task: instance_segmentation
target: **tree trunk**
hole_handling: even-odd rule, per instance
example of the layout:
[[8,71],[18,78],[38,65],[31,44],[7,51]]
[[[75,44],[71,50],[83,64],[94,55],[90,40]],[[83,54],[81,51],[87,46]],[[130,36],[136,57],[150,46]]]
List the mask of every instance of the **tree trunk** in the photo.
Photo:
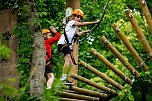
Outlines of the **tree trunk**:
[[14,87],[18,89],[19,89],[19,74],[16,68],[17,66],[17,52],[16,52],[18,47],[18,43],[16,37],[10,33],[13,31],[14,27],[17,23],[17,11],[8,9],[7,9],[5,10],[0,11],[0,34],[2,33],[0,41],[1,41],[0,45],[5,43],[5,45],[7,45],[10,49],[11,51],[9,59],[4,60],[0,60],[0,82],[2,82],[9,85]]
[[29,8],[29,13],[28,11],[29,17],[28,21],[29,25],[29,29],[33,37],[33,47],[32,60],[32,64],[31,77],[32,75],[30,82],[30,95],[33,96],[37,96],[42,95],[43,91],[44,83],[44,75],[45,67],[44,69],[45,65],[45,50],[44,41],[40,30],[40,26],[36,14],[37,13],[34,0],[28,0]]
[[[66,0],[66,7],[70,7],[74,10],[75,9],[79,9],[80,7],[80,0]],[[76,63],[78,64],[78,46],[79,46],[77,42],[76,41],[73,45],[73,55]],[[71,73],[72,72],[73,73],[78,74],[78,65],[73,65]],[[77,86],[77,80],[73,80],[72,77],[69,81],[73,82],[74,85]]]

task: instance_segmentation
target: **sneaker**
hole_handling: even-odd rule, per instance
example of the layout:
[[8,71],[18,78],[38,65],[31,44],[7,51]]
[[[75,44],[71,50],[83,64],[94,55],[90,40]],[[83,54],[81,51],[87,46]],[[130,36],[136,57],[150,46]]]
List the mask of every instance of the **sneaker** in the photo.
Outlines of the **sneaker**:
[[51,89],[51,87],[47,86],[46,90],[47,89]]
[[63,81],[61,84],[65,85],[74,86],[73,83],[72,83],[68,81]]
[[61,78],[59,79],[62,81],[66,80],[67,76],[67,74],[62,74]]

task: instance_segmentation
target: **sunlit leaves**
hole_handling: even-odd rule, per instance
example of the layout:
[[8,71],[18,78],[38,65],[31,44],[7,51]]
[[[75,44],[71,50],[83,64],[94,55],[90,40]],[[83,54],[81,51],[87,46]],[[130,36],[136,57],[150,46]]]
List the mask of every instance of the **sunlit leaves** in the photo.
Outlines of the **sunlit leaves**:
[[8,46],[3,45],[1,46],[0,47],[0,60],[4,59],[8,59],[10,56],[10,52],[11,52],[10,48],[6,47]]

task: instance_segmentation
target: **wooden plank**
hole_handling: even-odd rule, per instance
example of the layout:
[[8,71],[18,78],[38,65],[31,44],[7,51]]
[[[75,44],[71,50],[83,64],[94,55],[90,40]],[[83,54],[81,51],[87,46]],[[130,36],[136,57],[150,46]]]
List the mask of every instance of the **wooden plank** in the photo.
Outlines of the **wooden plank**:
[[72,79],[73,78],[88,84],[92,86],[107,92],[108,93],[113,95],[117,95],[116,91],[104,86],[94,82],[83,77],[75,74],[73,72],[71,75]]
[[127,41],[127,39],[123,33],[121,31],[116,25],[117,24],[113,24],[112,26],[114,30],[117,34],[126,47],[132,55],[136,61],[142,69],[143,71],[147,71],[148,69],[147,65],[146,65],[142,59],[133,47],[129,41],[128,39]]
[[123,64],[135,77],[139,78],[140,76],[140,75],[134,68],[123,56],[110,42],[104,37],[104,36],[99,39],[102,40],[108,48],[110,51],[111,49],[111,51]]
[[104,57],[100,54],[94,49],[92,47],[91,52],[91,53],[98,57],[102,62],[106,64],[109,68],[110,69],[115,73],[122,79],[130,85],[133,83],[131,79],[126,76],[124,75],[126,74],[124,74],[118,69],[113,65]]
[[138,24],[136,20],[130,10],[126,10],[125,12],[128,18],[132,25],[132,26],[136,32],[138,36],[139,39],[143,45],[151,60],[152,60],[152,50],[150,46],[148,41],[146,39],[142,31],[142,30]]
[[83,61],[81,61],[80,64],[86,68],[100,77],[112,85],[120,90],[124,89],[125,88],[118,83],[104,74],[105,73],[102,73],[93,67]]
[[138,0],[139,5],[140,5],[145,17],[148,24],[150,28],[151,33],[152,35],[152,20],[150,12],[148,8],[145,0]]

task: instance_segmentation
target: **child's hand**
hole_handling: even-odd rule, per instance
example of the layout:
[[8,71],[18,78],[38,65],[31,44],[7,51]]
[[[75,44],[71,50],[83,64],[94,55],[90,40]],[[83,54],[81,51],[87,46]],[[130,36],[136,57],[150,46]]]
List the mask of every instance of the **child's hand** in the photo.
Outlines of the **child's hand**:
[[87,33],[91,31],[92,30],[87,30],[82,32]]
[[56,33],[57,32],[53,26],[50,26],[50,30],[54,33]]
[[101,21],[99,20],[95,21],[96,23],[97,24]]

